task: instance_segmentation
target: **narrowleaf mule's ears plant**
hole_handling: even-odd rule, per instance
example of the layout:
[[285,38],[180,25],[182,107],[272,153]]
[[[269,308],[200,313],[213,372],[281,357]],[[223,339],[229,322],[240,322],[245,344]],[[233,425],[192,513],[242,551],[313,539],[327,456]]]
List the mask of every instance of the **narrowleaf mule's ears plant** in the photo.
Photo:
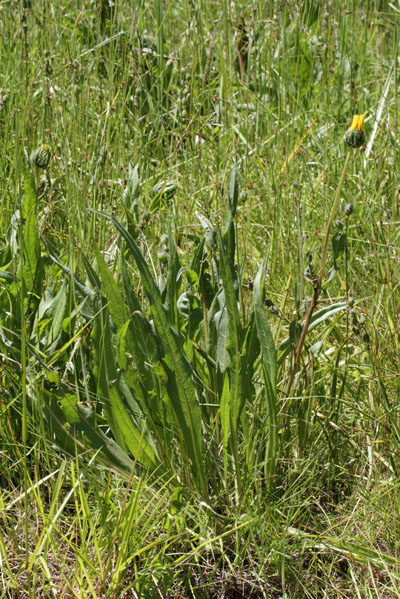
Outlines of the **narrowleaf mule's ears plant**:
[[[278,388],[280,363],[265,306],[265,285],[267,261],[263,260],[254,281],[251,300],[242,311],[245,299],[242,293],[241,274],[245,270],[243,261],[238,264],[237,229],[237,207],[239,196],[239,177],[235,166],[231,172],[227,188],[227,221],[223,233],[202,215],[198,214],[203,231],[188,267],[182,266],[171,232],[162,239],[162,282],[153,274],[140,247],[136,227],[141,184],[138,170],[131,171],[124,197],[128,229],[114,217],[95,211],[100,216],[106,216],[121,234],[121,262],[115,266],[115,275],[120,277],[122,290],[99,249],[95,249],[96,265],[92,266],[85,259],[85,267],[92,286],[91,315],[92,332],[82,348],[82,367],[92,375],[87,378],[85,392],[74,393],[72,381],[59,386],[55,402],[48,395],[50,420],[57,416],[54,428],[59,446],[70,453],[74,440],[80,448],[99,452],[99,457],[110,466],[130,474],[137,467],[195,492],[208,502],[222,494],[226,502],[239,504],[249,488],[255,489],[259,477],[267,494],[271,496],[276,492],[282,437],[279,433],[281,415]],[[347,304],[343,302],[319,311],[314,321],[311,310],[303,336]],[[132,267],[140,278],[142,294],[137,294],[129,273]],[[322,268],[315,282],[314,308],[320,293]],[[260,410],[260,419],[252,419],[251,411]],[[76,289],[85,287],[75,279]],[[332,220],[333,210],[328,227],[327,238]],[[257,472],[257,477],[250,476],[249,472]]]
[[[289,394],[292,387],[307,333],[314,312],[317,306],[322,288],[322,284],[327,254],[327,250],[330,232],[339,201],[340,195],[342,190],[352,151],[350,149],[346,157],[339,182],[329,216],[325,234],[319,274],[312,281],[314,289],[312,299],[303,327],[286,389],[286,393]],[[356,114],[353,118],[351,126],[345,135],[344,140],[347,145],[351,148],[359,148],[365,143],[365,138],[363,130],[365,115],[360,115]]]

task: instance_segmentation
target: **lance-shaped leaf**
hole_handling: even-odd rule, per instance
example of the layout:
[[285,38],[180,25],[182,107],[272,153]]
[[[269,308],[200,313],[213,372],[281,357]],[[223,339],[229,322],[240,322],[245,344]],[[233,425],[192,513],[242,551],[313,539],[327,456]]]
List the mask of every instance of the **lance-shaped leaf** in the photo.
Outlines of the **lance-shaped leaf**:
[[105,295],[108,302],[108,308],[115,326],[118,328],[122,327],[128,319],[128,315],[125,303],[113,276],[97,246],[95,249],[96,260],[100,275],[104,288]]
[[235,289],[235,282],[234,267],[225,250],[225,246],[220,232],[218,229],[218,241],[220,261],[220,273],[222,280],[226,305],[228,336],[228,342],[226,347],[229,354],[230,360],[229,370],[230,374],[230,410],[231,432],[230,440],[235,462],[236,478],[238,486],[239,494],[241,494],[242,484],[240,474],[238,448],[238,431],[240,418],[247,396],[246,380],[244,375],[246,370],[246,345],[243,339],[243,332],[240,320],[237,297]]
[[55,392],[44,391],[43,402],[49,414],[57,445],[64,451],[74,456],[77,448],[85,451],[89,448],[100,452],[99,458],[110,466],[129,473],[135,464],[116,442],[99,429],[95,421],[95,416],[92,410],[77,401],[76,394],[61,389]]
[[227,348],[230,357],[231,379],[231,408],[232,424],[236,432],[241,410],[243,409],[245,398],[245,391],[243,382],[241,358],[245,353],[245,347],[241,345],[240,340],[242,337],[242,327],[240,321],[237,297],[235,289],[235,280],[232,272],[233,268],[228,258],[220,231],[218,231],[218,240],[220,259],[220,270],[223,286],[227,317],[228,321],[227,326]]
[[266,269],[266,260],[264,260],[259,269],[254,282],[253,295],[253,302],[257,333],[260,343],[262,354],[264,376],[266,388],[266,394],[268,425],[268,435],[266,453],[265,471],[267,479],[267,486],[272,490],[273,480],[276,470],[278,451],[277,408],[277,389],[276,385],[277,373],[277,363],[275,343],[269,326],[265,311],[264,304],[263,288]]
[[103,403],[104,414],[118,445],[124,450],[128,449],[137,461],[153,471],[159,464],[153,449],[143,435],[143,431],[139,430],[127,406],[121,397],[115,357],[111,343],[111,334],[107,309],[103,312],[96,316],[92,337],[94,345],[93,359],[94,363],[94,373],[97,383],[97,389]]
[[163,359],[169,379],[169,387],[175,391],[165,399],[169,402],[175,417],[174,425],[181,444],[181,449],[189,458],[193,477],[201,494],[206,497],[208,496],[207,480],[203,458],[202,425],[200,407],[196,395],[196,389],[192,379],[192,369],[183,352],[181,341],[172,328],[166,311],[162,302],[160,293],[143,256],[136,242],[126,229],[113,216],[103,215],[108,217],[117,227],[124,239],[134,258],[140,274],[143,287],[149,301],[155,328],[161,342],[164,353]]
[[233,263],[235,258],[236,245],[235,236],[235,222],[236,212],[239,194],[239,187],[236,164],[232,169],[230,174],[228,188],[228,216],[226,228],[224,235],[224,240],[226,248],[226,251],[231,262]]
[[22,209],[22,216],[24,220],[24,230],[23,234],[24,242],[24,255],[23,278],[27,292],[40,298],[40,291],[42,280],[40,272],[42,267],[40,252],[40,242],[37,227],[37,196],[33,174],[29,171],[25,171],[24,176],[24,188],[25,194]]

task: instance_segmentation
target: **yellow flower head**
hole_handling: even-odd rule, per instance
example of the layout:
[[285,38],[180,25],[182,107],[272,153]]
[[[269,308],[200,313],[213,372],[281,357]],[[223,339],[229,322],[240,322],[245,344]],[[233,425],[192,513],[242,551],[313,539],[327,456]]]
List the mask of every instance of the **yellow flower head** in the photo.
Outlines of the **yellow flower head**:
[[365,116],[365,114],[361,115],[354,115],[350,129],[350,131],[357,130],[361,132],[363,132],[363,128]]
[[354,115],[350,129],[346,132],[345,137],[345,141],[347,145],[354,148],[358,148],[362,146],[365,141],[365,137],[363,132],[363,128],[364,124],[365,114],[361,115]]

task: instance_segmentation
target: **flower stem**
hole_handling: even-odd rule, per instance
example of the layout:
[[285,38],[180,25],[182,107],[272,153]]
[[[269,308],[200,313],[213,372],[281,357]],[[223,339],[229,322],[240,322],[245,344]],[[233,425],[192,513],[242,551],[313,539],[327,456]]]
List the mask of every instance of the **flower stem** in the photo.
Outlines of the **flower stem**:
[[351,151],[349,151],[346,157],[345,164],[344,164],[340,179],[331,210],[326,230],[324,242],[323,251],[321,262],[321,266],[318,277],[317,283],[319,287],[321,287],[322,279],[325,266],[327,252],[327,248],[329,237],[330,231],[339,200],[344,181],[351,155]]
[[330,231],[339,200],[345,177],[350,160],[351,152],[348,152],[343,168],[329,217],[326,229],[320,269],[318,276],[314,284],[314,291],[311,303],[303,327],[299,342],[298,344],[294,361],[286,390],[286,394],[289,395],[298,366],[305,339],[310,323],[313,314],[317,306],[321,290],[323,276],[325,267],[328,243]]

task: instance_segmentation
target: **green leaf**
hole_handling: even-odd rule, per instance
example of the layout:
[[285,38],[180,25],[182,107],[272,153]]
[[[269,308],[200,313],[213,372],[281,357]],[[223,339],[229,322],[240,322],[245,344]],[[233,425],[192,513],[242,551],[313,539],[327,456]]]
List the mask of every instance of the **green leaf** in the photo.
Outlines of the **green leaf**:
[[66,289],[67,285],[65,281],[64,281],[61,287],[54,300],[52,307],[53,316],[49,336],[47,340],[46,346],[47,348],[53,343],[57,340],[62,330],[62,326],[67,306],[67,296]]
[[40,243],[37,226],[37,196],[33,174],[26,170],[24,174],[24,188],[25,194],[22,209],[22,216],[24,220],[24,230],[23,234],[24,240],[24,255],[23,278],[27,292],[40,298],[40,291],[42,282],[41,271],[42,265],[40,253]]
[[215,327],[215,338],[209,338],[208,351],[211,352],[215,349],[215,360],[222,374],[224,373],[231,363],[230,355],[228,351],[229,333],[229,322],[225,296],[225,292],[222,288],[215,297],[209,312],[209,321],[213,323]]
[[239,187],[236,164],[234,165],[231,171],[229,180],[228,189],[228,200],[229,222],[235,218],[236,214],[237,205],[239,196]]
[[267,262],[264,260],[260,267],[255,279],[253,291],[253,304],[255,316],[257,332],[261,347],[263,362],[271,389],[276,389],[277,368],[275,343],[269,326],[265,311],[264,305],[262,287],[264,283]]
[[333,257],[335,262],[343,253],[345,249],[346,245],[346,235],[344,231],[338,231],[333,235],[332,239],[332,243]]
[[82,316],[89,318],[93,318],[94,306],[97,306],[97,296],[95,292],[91,289],[82,283],[72,270],[67,266],[62,263],[55,254],[50,254],[50,258],[64,273],[70,277],[73,282],[74,290],[77,296],[81,299],[86,299],[85,307],[85,311],[82,311]]
[[267,478],[267,484],[270,490],[272,490],[273,484],[273,478],[276,472],[278,453],[277,407],[277,361],[275,343],[267,319],[264,306],[264,297],[263,292],[267,261],[265,259],[259,269],[254,282],[253,295],[253,302],[257,332],[261,347],[263,363],[263,369],[266,388],[268,435],[266,451],[265,473]]
[[225,480],[227,483],[228,474],[227,470],[228,464],[228,449],[230,430],[230,399],[229,378],[226,372],[224,379],[224,383],[220,401],[220,415],[223,438],[224,467],[225,475]]
[[134,239],[122,225],[112,216],[103,215],[110,219],[121,233],[133,255],[141,277],[143,287],[149,301],[155,328],[161,342],[164,352],[163,364],[168,376],[168,387],[174,392],[169,394],[167,399],[175,416],[174,424],[178,434],[182,451],[188,456],[193,476],[202,495],[208,497],[207,479],[203,457],[202,425],[200,408],[196,395],[196,389],[192,379],[193,373],[190,365],[184,355],[180,339],[173,330],[166,311],[162,303],[160,292],[153,278],[142,254]]
[[247,396],[246,380],[244,374],[246,367],[246,345],[243,336],[243,331],[240,321],[237,298],[235,288],[236,279],[233,272],[233,265],[225,251],[225,246],[220,232],[218,229],[218,240],[220,263],[220,273],[222,280],[226,304],[227,326],[228,342],[226,346],[230,359],[230,404],[231,426],[232,430],[231,435],[231,443],[234,456],[236,472],[236,478],[240,495],[242,484],[239,468],[238,443],[238,432],[240,416],[244,407]]
[[231,381],[232,403],[231,405],[234,431],[236,431],[239,417],[244,404],[245,394],[241,372],[240,356],[244,355],[246,348],[240,345],[239,341],[242,335],[242,329],[240,321],[237,298],[235,290],[235,280],[232,274],[232,266],[224,250],[224,244],[220,233],[218,230],[218,239],[220,259],[220,272],[223,284],[225,304],[226,305],[228,342],[226,347],[230,357],[232,377]]
[[236,165],[232,169],[230,175],[228,187],[228,216],[226,228],[223,237],[227,254],[232,265],[233,265],[235,260],[236,244],[235,223],[235,219],[239,193],[239,188]]
[[[132,415],[139,409],[145,420],[147,427],[158,450],[158,454],[164,457],[169,454],[172,441],[168,425],[165,420],[165,409],[157,387],[154,372],[160,362],[160,353],[156,336],[142,313],[134,313],[131,318],[117,331],[117,343],[116,350],[118,363],[123,375],[120,381],[120,387],[123,391]],[[126,391],[125,384],[129,391],[129,395]]]
[[169,318],[171,325],[175,327],[176,330],[180,331],[180,321],[179,312],[177,308],[177,303],[180,291],[181,284],[181,280],[178,276],[181,266],[176,248],[172,238],[171,232],[169,232],[168,239],[168,271],[166,285],[166,309],[168,310]]
[[82,261],[87,273],[89,282],[93,289],[98,290],[100,290],[101,286],[101,282],[100,278],[97,273],[94,269],[85,255],[84,252],[80,251],[80,255],[82,259]]
[[[135,464],[115,441],[109,438],[103,431],[99,430],[95,422],[95,416],[93,411],[82,404],[78,403],[76,395],[71,393],[61,393],[60,401],[64,415],[67,421],[72,427],[69,433],[74,439],[77,432],[82,432],[86,436],[83,438],[84,448],[87,445],[93,449],[101,451],[107,463],[119,469],[130,472]],[[62,430],[66,431],[65,426]],[[65,447],[66,451],[70,448]]]
[[208,246],[213,253],[217,247],[216,238],[216,232],[211,222],[199,212],[196,212],[196,215],[203,229],[204,233],[204,238]]
[[[196,271],[192,269],[188,269],[187,267],[181,267],[178,272],[177,275],[177,280],[179,280],[184,272],[185,275],[188,283],[191,287],[197,287],[199,284],[199,277]],[[0,277],[1,275],[1,270],[0,272]]]
[[173,198],[177,189],[177,185],[175,181],[165,181],[154,186],[152,191],[155,194],[149,206],[149,211],[151,215],[152,215],[161,209],[162,207],[167,205],[169,201]]
[[117,443],[125,449],[124,440],[120,433],[113,409],[113,404],[112,400],[114,396],[113,388],[117,385],[118,379],[115,361],[115,357],[110,340],[111,334],[108,309],[104,308],[94,319],[94,326],[91,334],[91,338],[93,343],[93,372],[96,383],[96,392],[100,398],[105,417]]
[[104,260],[102,255],[97,247],[95,247],[95,252],[96,260],[100,275],[104,288],[106,298],[108,302],[108,308],[115,326],[118,328],[122,327],[128,318],[128,313],[122,296],[111,272]]
[[95,324],[92,334],[94,345],[93,359],[94,365],[94,373],[97,383],[97,389],[102,399],[104,412],[107,422],[118,444],[124,450],[128,449],[138,462],[151,470],[159,466],[154,451],[145,438],[143,431],[139,430],[121,397],[114,353],[111,342],[111,335],[107,310],[96,317]]
[[127,185],[123,193],[123,203],[126,210],[128,216],[134,215],[136,221],[138,221],[139,213],[139,185],[138,164],[136,164],[135,167],[129,167],[128,180]]
[[[308,334],[315,328],[328,319],[347,309],[349,303],[345,302],[338,302],[320,309],[314,313],[311,319],[309,327],[307,333]],[[290,351],[291,344],[290,337],[287,337],[279,344],[278,349],[278,357],[277,362],[279,367],[283,361],[286,357]]]

